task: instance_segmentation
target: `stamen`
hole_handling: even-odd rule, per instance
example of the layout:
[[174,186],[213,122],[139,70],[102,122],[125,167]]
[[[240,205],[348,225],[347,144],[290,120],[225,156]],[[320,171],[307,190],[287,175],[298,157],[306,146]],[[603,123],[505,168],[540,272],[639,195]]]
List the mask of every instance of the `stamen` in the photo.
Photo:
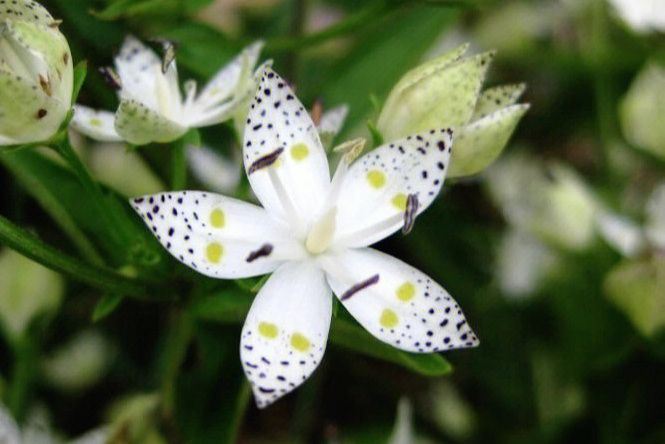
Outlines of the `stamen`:
[[378,283],[380,278],[379,274],[377,274],[364,281],[358,283],[354,285],[346,291],[340,296],[340,301],[345,301],[349,299],[357,293],[369,287]]
[[404,214],[404,224],[401,232],[405,235],[410,233],[414,225],[419,205],[418,199],[416,194],[409,194],[407,200],[406,208]]
[[327,206],[332,207],[336,205],[341,189],[341,185],[351,164],[363,151],[366,140],[363,138],[357,138],[339,145],[333,149],[334,152],[343,154],[342,155],[332,179],[329,193],[327,199]]
[[269,256],[272,252],[274,248],[272,244],[267,243],[263,245],[258,249],[250,253],[246,259],[246,262],[250,263],[261,257]]
[[319,127],[323,113],[323,105],[321,100],[319,99],[318,99],[313,103],[312,108],[310,114],[312,120],[315,126]]
[[259,158],[251,164],[248,170],[248,175],[249,175],[261,169],[266,168],[270,166],[275,163],[284,150],[284,148],[279,148],[274,151]]
[[381,233],[385,231],[394,229],[395,225],[403,224],[404,218],[404,213],[399,213],[375,224],[355,232],[347,234],[335,241],[335,245],[346,245],[344,246],[354,245],[365,242],[368,238],[373,238],[377,233]]
[[333,207],[318,220],[311,229],[306,239],[305,246],[308,251],[313,254],[320,254],[327,250],[331,243],[335,233],[337,208]]
[[166,74],[171,63],[175,60],[176,54],[176,44],[170,40],[157,38],[152,40],[162,46],[163,53],[162,62],[162,73]]
[[116,71],[111,67],[101,67],[97,70],[102,76],[105,82],[112,88],[116,90],[122,89],[122,82],[120,77]]

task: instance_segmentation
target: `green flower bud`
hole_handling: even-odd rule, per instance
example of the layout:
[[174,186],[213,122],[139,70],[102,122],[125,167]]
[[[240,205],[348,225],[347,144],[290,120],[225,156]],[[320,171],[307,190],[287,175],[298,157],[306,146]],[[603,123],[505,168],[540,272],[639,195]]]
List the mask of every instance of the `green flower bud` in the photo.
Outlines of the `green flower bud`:
[[662,123],[662,117],[665,113],[665,68],[654,63],[650,63],[636,77],[620,105],[620,119],[623,132],[627,140],[632,144],[641,149],[659,157],[665,160],[665,127]]
[[4,330],[10,340],[16,340],[21,337],[34,319],[40,315],[45,315],[55,312],[59,306],[62,298],[64,287],[63,281],[60,275],[32,261],[9,249],[6,249],[0,253],[0,325]]
[[665,287],[665,257],[655,255],[649,258],[639,261],[630,261],[624,262],[611,271],[606,278],[604,287],[607,297],[626,315],[637,330],[644,336],[652,337],[665,326]]
[[386,141],[392,140],[434,128],[451,127],[456,131],[449,177],[460,177],[478,173],[495,160],[504,148],[510,136],[529,106],[525,104],[515,104],[525,89],[525,84],[499,86],[481,93],[481,88],[488,68],[494,56],[494,51],[463,58],[468,45],[463,45],[406,73],[391,91],[378,118],[377,127]]
[[71,99],[73,87],[73,69],[71,53],[67,41],[58,29],[59,23],[39,4],[31,0],[17,0],[0,5],[0,146],[44,141],[53,135],[58,130],[71,106]]

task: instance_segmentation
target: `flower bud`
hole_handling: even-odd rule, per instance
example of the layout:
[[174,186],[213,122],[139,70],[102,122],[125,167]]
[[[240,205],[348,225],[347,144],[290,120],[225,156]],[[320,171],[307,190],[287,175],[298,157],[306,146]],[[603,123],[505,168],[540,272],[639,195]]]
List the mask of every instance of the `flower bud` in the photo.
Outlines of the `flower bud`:
[[644,68],[636,77],[620,105],[620,120],[624,135],[629,142],[637,147],[665,160],[665,127],[662,123],[662,117],[665,112],[665,68],[652,62]]
[[526,87],[522,84],[500,86],[481,93],[481,87],[488,68],[494,56],[494,51],[463,58],[468,45],[464,45],[406,73],[390,92],[377,122],[377,128],[387,141],[435,128],[452,127],[456,132],[449,177],[460,177],[478,173],[495,160],[503,149],[517,124],[529,106],[525,104],[515,104]]
[[22,336],[31,323],[36,317],[54,312],[59,306],[62,298],[64,287],[63,281],[60,275],[40,265],[9,249],[6,249],[0,253],[0,325],[4,330],[10,340],[17,340]]
[[73,69],[71,53],[67,41],[58,29],[59,22],[52,17],[45,8],[31,0],[16,0],[10,5],[8,1],[0,5],[0,146],[45,141],[57,132],[71,106],[73,83]]

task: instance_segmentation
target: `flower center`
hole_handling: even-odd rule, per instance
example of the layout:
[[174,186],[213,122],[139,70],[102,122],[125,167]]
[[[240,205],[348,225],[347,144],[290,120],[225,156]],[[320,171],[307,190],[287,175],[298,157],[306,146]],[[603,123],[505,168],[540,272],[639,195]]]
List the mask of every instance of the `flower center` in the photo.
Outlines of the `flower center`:
[[322,215],[316,223],[311,228],[305,242],[305,246],[308,252],[315,255],[321,254],[329,248],[335,234],[337,209],[336,207],[333,207]]

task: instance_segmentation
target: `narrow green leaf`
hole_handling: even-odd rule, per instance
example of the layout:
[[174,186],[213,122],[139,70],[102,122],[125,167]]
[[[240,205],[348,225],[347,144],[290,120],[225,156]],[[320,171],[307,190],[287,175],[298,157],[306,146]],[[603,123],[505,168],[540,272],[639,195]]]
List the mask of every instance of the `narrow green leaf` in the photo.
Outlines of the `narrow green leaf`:
[[143,285],[135,280],[127,277],[105,267],[92,265],[78,260],[44,243],[32,234],[14,224],[0,215],[0,243],[5,245],[49,268],[64,274],[73,279],[103,290],[131,295],[140,299],[147,298],[147,292]]
[[246,292],[233,289],[229,289],[200,299],[193,304],[190,311],[193,316],[199,319],[213,321],[221,323],[237,324],[243,322],[253,300],[252,296]]
[[451,373],[452,367],[448,361],[438,354],[417,354],[404,352],[395,348],[376,339],[361,327],[348,320],[338,317],[333,323],[330,338],[331,343],[343,348],[359,353],[394,363],[426,376],[441,376]]
[[72,97],[72,104],[76,103],[81,89],[85,81],[87,74],[87,61],[84,60],[78,63],[74,68],[74,75]]
[[108,293],[101,298],[96,305],[93,312],[92,317],[92,322],[97,322],[105,318],[118,308],[120,304],[124,298],[124,296],[118,293]]

